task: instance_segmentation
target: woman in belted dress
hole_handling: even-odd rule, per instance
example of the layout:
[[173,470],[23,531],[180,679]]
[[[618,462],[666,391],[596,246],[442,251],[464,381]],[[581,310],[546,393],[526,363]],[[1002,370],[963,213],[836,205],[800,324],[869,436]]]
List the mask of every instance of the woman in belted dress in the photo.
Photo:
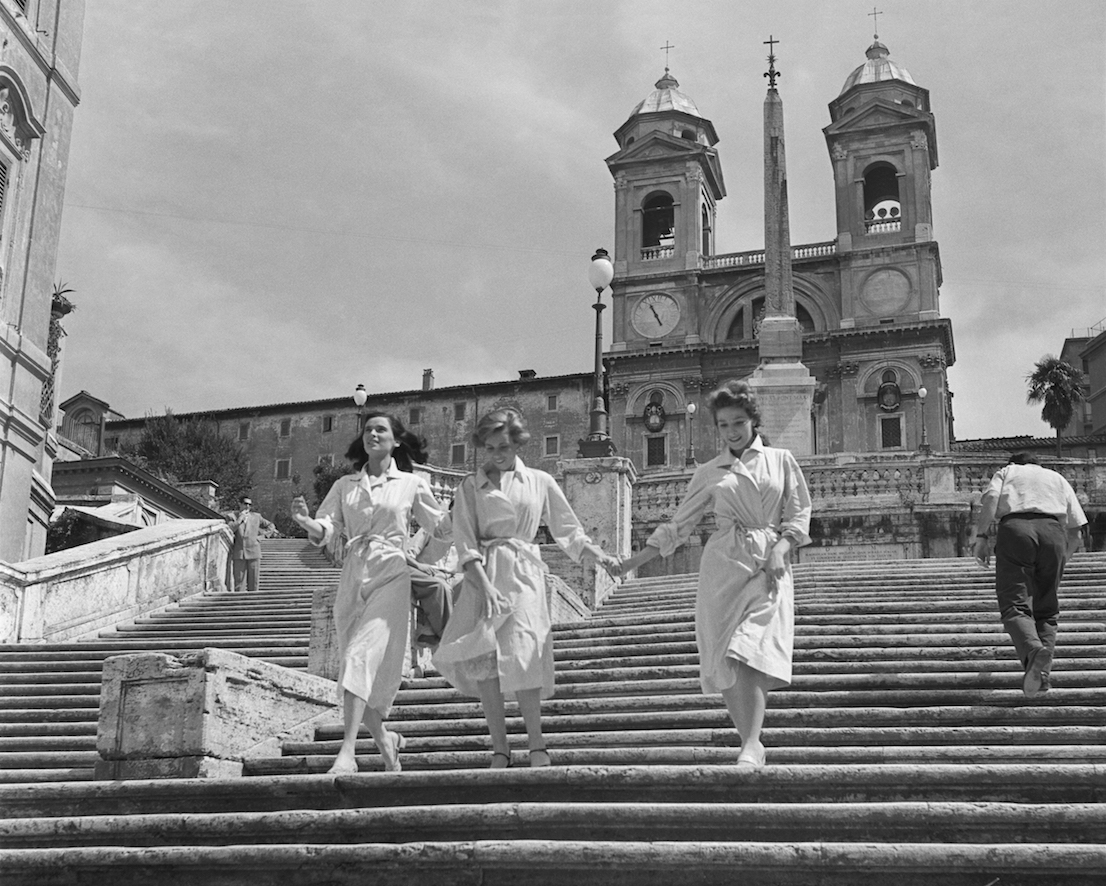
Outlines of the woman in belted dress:
[[483,467],[463,480],[455,495],[453,507],[454,542],[465,580],[432,663],[457,690],[481,700],[492,743],[491,768],[505,768],[511,764],[504,709],[505,699],[515,698],[527,729],[530,767],[550,766],[541,728],[540,700],[553,694],[554,682],[551,619],[546,597],[545,568],[534,540],[540,524],[545,523],[555,541],[575,562],[587,557],[616,572],[619,564],[588,538],[555,480],[548,473],[525,466],[517,453],[530,437],[515,409],[501,409],[484,416],[478,423],[472,442],[485,454]]
[[757,767],[765,765],[765,749],[760,739],[768,691],[791,683],[794,621],[790,550],[809,542],[810,498],[801,470],[788,450],[766,446],[759,434],[760,415],[755,397],[745,382],[731,380],[710,395],[707,402],[723,442],[721,454],[696,469],[684,499],[671,521],[656,528],[642,551],[621,563],[626,573],[659,556],[669,556],[690,537],[703,515],[712,508],[718,527],[704,547],[700,565],[696,605],[696,638],[699,651],[701,688],[704,694],[721,693],[742,741],[738,765]]
[[421,526],[431,531],[445,515],[424,477],[412,474],[413,464],[427,461],[422,441],[405,429],[398,419],[385,413],[370,413],[364,418],[362,434],[352,443],[346,455],[360,471],[337,479],[312,520],[301,496],[292,503],[293,520],[308,531],[310,542],[323,547],[344,531],[349,540],[333,609],[340,659],[338,687],[343,703],[344,731],[342,744],[330,774],[357,772],[355,744],[362,721],[373,736],[387,771],[400,771],[399,752],[405,743],[402,735],[385,729],[384,724],[401,683],[409,627],[411,588],[404,547],[412,514]]

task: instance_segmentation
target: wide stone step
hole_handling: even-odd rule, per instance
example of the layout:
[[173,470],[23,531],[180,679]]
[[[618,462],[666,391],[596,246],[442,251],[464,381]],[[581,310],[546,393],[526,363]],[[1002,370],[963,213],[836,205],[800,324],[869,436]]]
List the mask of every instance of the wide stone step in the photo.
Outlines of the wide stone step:
[[502,802],[749,803],[972,801],[1034,803],[1106,803],[1106,769],[1099,765],[1062,763],[1011,765],[990,763],[963,765],[936,761],[931,764],[777,765],[754,771],[728,765],[616,766],[486,769],[487,756],[481,769],[364,773],[346,776],[308,775],[293,779],[271,775],[229,780],[146,780],[0,787],[0,820],[74,815],[89,816],[164,813],[168,804],[177,813],[390,807],[413,805]]
[[507,802],[330,810],[85,816],[0,821],[0,842],[7,850],[48,847],[61,843],[67,847],[118,846],[139,847],[304,844],[409,843],[417,841],[524,840],[627,841],[703,841],[786,842],[821,841],[887,843],[1013,843],[1029,828],[1038,842],[1053,844],[1092,842],[1106,831],[1106,803],[983,803],[943,802],[831,803],[653,803]]
[[403,843],[229,845],[210,847],[102,847],[0,851],[0,874],[8,886],[98,886],[149,886],[176,886],[248,884],[252,886],[337,886],[480,883],[484,886],[516,886],[521,877],[534,886],[577,886],[582,882],[600,882],[609,886],[709,886],[735,883],[735,871],[747,886],[852,886],[860,881],[875,886],[932,886],[938,876],[941,886],[992,886],[993,881],[1054,886],[1099,886],[1106,863],[1106,846],[1081,844],[1009,843],[692,842],[544,841],[483,841]]

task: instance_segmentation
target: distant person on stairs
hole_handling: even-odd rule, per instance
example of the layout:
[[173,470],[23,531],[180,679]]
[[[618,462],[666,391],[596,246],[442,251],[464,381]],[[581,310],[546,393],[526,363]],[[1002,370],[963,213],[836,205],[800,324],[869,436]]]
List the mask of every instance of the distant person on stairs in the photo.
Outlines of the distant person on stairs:
[[794,628],[793,589],[789,555],[794,548],[808,544],[811,502],[803,474],[789,450],[766,446],[759,433],[760,415],[754,394],[745,382],[730,380],[709,396],[708,405],[725,446],[720,454],[697,469],[671,522],[658,526],[640,553],[621,562],[624,574],[660,556],[669,556],[690,537],[706,512],[713,509],[718,527],[706,544],[701,558],[696,605],[696,638],[700,660],[700,678],[703,694],[721,693],[742,741],[737,765],[761,768],[767,758],[761,735],[768,691],[791,683]]
[[247,497],[242,500],[241,509],[231,525],[234,534],[231,555],[235,591],[256,593],[258,589],[261,554],[259,536],[260,528],[273,529],[274,525],[252,509],[252,499]]
[[446,512],[435,498],[426,479],[413,473],[413,463],[425,463],[427,456],[423,439],[407,431],[397,417],[373,411],[364,418],[362,435],[353,441],[346,455],[360,471],[337,479],[312,520],[302,496],[292,502],[292,518],[307,531],[311,542],[322,547],[344,531],[348,539],[334,610],[340,665],[337,684],[343,701],[344,731],[342,744],[330,774],[357,773],[356,741],[362,721],[372,735],[387,771],[400,771],[399,752],[405,743],[402,735],[385,729],[384,724],[400,686],[407,647],[411,599],[411,584],[405,549],[411,515],[424,529],[433,530]]
[[493,750],[490,768],[505,768],[512,764],[505,720],[505,698],[516,698],[527,731],[530,767],[550,766],[541,726],[540,701],[554,692],[554,667],[551,620],[546,594],[545,567],[534,539],[540,525],[545,522],[555,541],[575,562],[586,557],[616,574],[619,562],[589,539],[555,480],[548,473],[526,467],[517,453],[530,437],[515,409],[500,409],[482,417],[476,427],[473,443],[483,450],[485,462],[475,475],[468,475],[458,487],[453,504],[454,542],[465,579],[432,662],[446,680],[464,694],[480,698],[488,726]]
[[1067,557],[1079,548],[1081,527],[1088,522],[1069,482],[1057,472],[1038,465],[1031,454],[1019,453],[1012,455],[1007,466],[996,471],[982,497],[973,553],[980,565],[987,566],[991,555],[990,528],[998,520],[994,546],[996,591],[1001,618],[1024,669],[1023,694],[1031,698],[1050,689],[1050,675],[1057,635],[1058,591]]

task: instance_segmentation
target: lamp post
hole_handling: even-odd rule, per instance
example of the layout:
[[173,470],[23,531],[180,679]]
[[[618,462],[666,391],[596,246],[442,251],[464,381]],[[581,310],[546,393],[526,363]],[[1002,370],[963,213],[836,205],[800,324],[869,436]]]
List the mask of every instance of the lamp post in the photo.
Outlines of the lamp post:
[[364,385],[358,383],[353,395],[353,399],[358,411],[358,428],[360,430],[363,411],[368,395]]
[[579,458],[597,458],[613,456],[615,449],[607,431],[607,415],[603,394],[602,359],[602,312],[605,306],[601,299],[603,292],[613,280],[614,270],[608,252],[600,247],[593,256],[588,271],[588,280],[598,296],[593,306],[596,312],[595,352],[593,404],[590,414],[590,425],[587,437],[579,441]]
[[688,439],[687,456],[685,462],[685,466],[694,466],[696,463],[694,455],[694,441],[693,437],[694,421],[694,417],[697,410],[696,404],[689,402],[686,406],[686,411],[688,422]]
[[930,448],[927,436],[925,414],[925,403],[928,392],[926,388],[923,386],[919,388],[917,393],[920,404],[921,418],[921,443],[919,448],[921,453],[926,454],[930,453]]

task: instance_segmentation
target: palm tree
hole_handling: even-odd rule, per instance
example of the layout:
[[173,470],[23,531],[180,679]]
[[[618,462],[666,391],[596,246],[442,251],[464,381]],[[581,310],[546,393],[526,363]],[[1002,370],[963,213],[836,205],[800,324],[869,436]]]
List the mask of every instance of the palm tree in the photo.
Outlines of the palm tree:
[[1062,457],[1061,440],[1061,431],[1069,425],[1079,404],[1085,399],[1084,390],[1086,379],[1082,371],[1051,355],[1047,355],[1035,364],[1034,371],[1025,377],[1028,384],[1027,404],[1043,404],[1041,418],[1056,430],[1057,457]]

